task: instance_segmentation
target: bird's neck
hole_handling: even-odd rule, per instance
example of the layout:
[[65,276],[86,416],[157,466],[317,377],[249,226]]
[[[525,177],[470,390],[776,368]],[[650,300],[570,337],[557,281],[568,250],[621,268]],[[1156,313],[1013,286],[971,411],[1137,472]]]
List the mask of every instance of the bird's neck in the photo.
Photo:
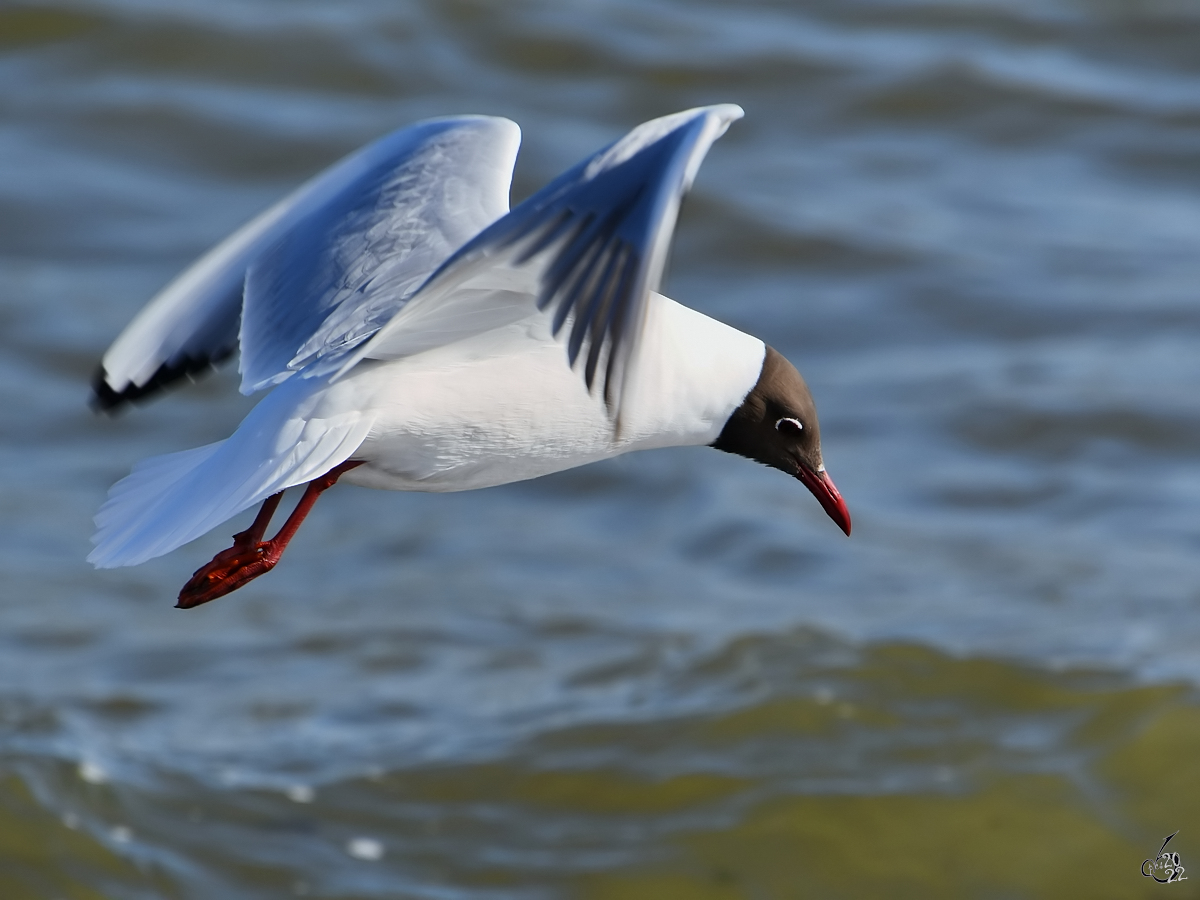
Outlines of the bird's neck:
[[728,419],[754,387],[760,375],[766,350],[763,342],[654,292],[650,298],[636,360],[636,390],[622,402],[622,418],[629,423],[628,439],[640,449],[656,446],[705,445],[716,440]]

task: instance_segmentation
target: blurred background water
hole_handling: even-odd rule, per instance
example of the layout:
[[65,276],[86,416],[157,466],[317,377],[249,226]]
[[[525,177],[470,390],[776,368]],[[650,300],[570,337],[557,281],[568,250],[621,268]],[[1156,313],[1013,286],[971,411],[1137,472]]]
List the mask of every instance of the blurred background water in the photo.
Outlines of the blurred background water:
[[[1200,302],[1200,7],[1180,0],[841,0],[837,2],[268,2],[264,0],[57,0],[0,6],[0,574],[0,895],[6,898],[635,898],[1196,896],[1195,882],[1161,888],[1138,871],[1171,831],[1183,865],[1200,864],[1200,462]],[[748,114],[713,149],[682,212],[666,293],[767,340],[799,364],[819,401],[827,462],[855,517],[847,541],[801,487],[757,465],[702,449],[653,452],[502,489],[434,497],[337,488],[324,498],[275,572],[233,596],[189,613],[171,608],[180,585],[240,523],[140,568],[95,573],[84,563],[94,510],[135,460],[225,437],[250,406],[229,370],[114,420],[88,412],[85,386],[101,353],[135,311],[185,263],[311,174],[372,138],[422,117],[471,111],[512,117],[525,129],[515,200],[642,120],[697,104],[740,102]]]

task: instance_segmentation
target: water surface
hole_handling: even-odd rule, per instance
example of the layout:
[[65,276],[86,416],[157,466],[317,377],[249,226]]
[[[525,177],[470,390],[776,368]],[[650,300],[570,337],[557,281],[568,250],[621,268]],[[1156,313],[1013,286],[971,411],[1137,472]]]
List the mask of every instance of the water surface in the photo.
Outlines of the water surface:
[[[1135,896],[1161,889],[1137,870],[1172,830],[1185,865],[1200,858],[1196,754],[1200,747],[1200,473],[1196,461],[1200,259],[1200,13],[1181,3],[864,2],[815,3],[315,3],[76,0],[0,8],[0,392],[0,522],[0,895],[17,898]],[[737,101],[748,113],[713,149],[683,210],[666,293],[766,339],[799,364],[821,407],[826,460],[855,517],[847,541],[800,486],[747,462],[698,448],[643,454],[519,485],[459,495],[394,495],[342,486],[326,495],[275,572],[228,599],[185,614],[170,607],[180,585],[241,522],[140,568],[95,573],[84,563],[94,510],[134,460],[223,438],[250,408],[230,370],[114,420],[87,411],[85,385],[100,354],[133,313],[186,262],[317,170],[374,137],[422,117],[469,111],[510,116],[525,129],[515,200],[641,120],[693,105]]]

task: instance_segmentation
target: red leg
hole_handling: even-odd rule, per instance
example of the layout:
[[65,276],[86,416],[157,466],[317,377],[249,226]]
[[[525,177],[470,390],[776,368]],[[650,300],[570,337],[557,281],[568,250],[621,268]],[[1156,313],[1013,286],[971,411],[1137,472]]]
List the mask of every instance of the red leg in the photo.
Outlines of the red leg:
[[281,500],[284,492],[280,491],[266,499],[250,528],[245,531],[234,535],[235,546],[243,544],[251,548],[262,541],[269,523]]
[[215,569],[217,563],[230,564],[241,557],[254,558],[270,521],[280,502],[284,492],[281,491],[271,496],[264,501],[260,510],[250,528],[233,536],[234,542],[232,547],[217,554],[209,564],[194,575],[193,580],[203,571]]
[[250,528],[235,535],[233,546],[217,554],[210,563],[195,572],[179,594],[177,608],[192,608],[232,592],[274,567],[322,492],[333,486],[341,475],[363,462],[351,460],[343,463],[321,476],[307,483],[303,496],[275,537],[268,541],[262,541],[271,518],[279,505],[283,491],[271,496],[264,503]]

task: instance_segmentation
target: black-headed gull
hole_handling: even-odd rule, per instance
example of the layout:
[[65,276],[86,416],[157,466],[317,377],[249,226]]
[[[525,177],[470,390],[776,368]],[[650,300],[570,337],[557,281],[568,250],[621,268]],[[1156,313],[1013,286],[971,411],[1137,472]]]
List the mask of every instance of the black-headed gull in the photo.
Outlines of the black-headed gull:
[[[189,608],[226,594],[272,568],[320,493],[339,480],[374,488],[411,491],[464,491],[527,479],[640,449],[705,444],[773,466],[801,480],[848,535],[850,514],[823,466],[815,404],[795,367],[764,343],[656,293],[679,205],[711,143],[744,113],[735,105],[692,109],[648,122],[574,167],[509,212],[508,193],[521,131],[511,120],[477,116],[429,120],[398,131],[353,153],[247,224],[187,269],[144,308],[106,353],[94,383],[96,405],[111,409],[209,367],[239,348],[243,393],[274,387],[226,441],[143,461],[113,487],[98,516],[91,561],[100,568],[137,564],[175,549],[257,503],[264,504],[252,526],[185,584],[178,605]],[[284,489],[304,484],[304,496],[277,536],[263,540]]]

